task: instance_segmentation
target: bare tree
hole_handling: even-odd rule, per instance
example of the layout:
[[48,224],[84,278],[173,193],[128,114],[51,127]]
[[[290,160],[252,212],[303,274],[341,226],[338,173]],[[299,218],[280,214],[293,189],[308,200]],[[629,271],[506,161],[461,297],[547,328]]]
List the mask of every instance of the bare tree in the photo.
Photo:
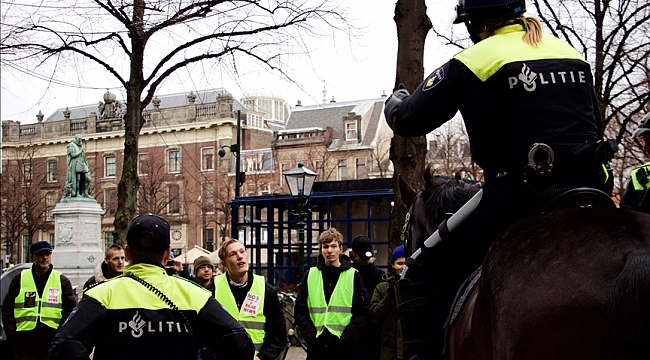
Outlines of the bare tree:
[[181,0],[176,2],[135,0],[131,2],[114,2],[107,0],[42,0],[35,6],[14,3],[3,9],[3,30],[0,48],[2,68],[29,72],[45,78],[62,77],[67,65],[83,75],[83,64],[91,64],[106,71],[125,89],[127,106],[123,116],[125,130],[123,171],[118,187],[118,207],[114,222],[116,242],[123,243],[128,226],[135,212],[138,186],[137,165],[139,133],[144,123],[142,111],[152,100],[159,86],[173,73],[198,62],[210,61],[236,74],[242,59],[252,60],[261,66],[289,77],[284,70],[286,58],[304,51],[304,37],[323,35],[316,25],[321,24],[329,30],[350,31],[344,16],[336,3],[323,0],[274,0],[261,2],[254,0],[227,1],[223,0]]
[[445,123],[445,125],[433,132],[434,140],[429,142],[430,146],[427,156],[427,161],[437,173],[448,176],[460,173],[462,178],[468,178],[474,180],[482,180],[482,170],[472,161],[469,144],[469,139],[465,128],[461,122],[456,119]]
[[[426,13],[426,5],[424,0],[398,0],[396,4],[394,19],[397,27],[398,45],[395,90],[401,82],[410,92],[414,91],[424,79],[424,69],[423,62],[425,41],[428,31],[432,28],[432,24]],[[394,166],[393,182],[396,195],[394,201],[394,206],[389,223],[389,248],[394,248],[400,243],[400,232],[407,209],[399,193],[398,175],[417,188],[422,181],[425,167],[424,161],[426,153],[426,136],[408,138],[394,135],[392,141],[390,149],[390,158]]]
[[23,234],[28,235],[31,243],[34,239],[34,235],[46,225],[47,220],[48,205],[46,201],[47,193],[41,189],[47,180],[46,164],[38,155],[38,148],[34,145],[15,148],[15,155],[11,160],[6,160],[2,175],[3,190],[1,202],[2,222],[1,231],[2,237],[8,250],[12,249],[9,254],[12,259],[16,249]]
[[389,169],[390,163],[390,151],[391,137],[381,134],[376,140],[374,148],[370,151],[370,155],[373,166],[373,172],[378,174],[378,178],[384,178],[387,174]]

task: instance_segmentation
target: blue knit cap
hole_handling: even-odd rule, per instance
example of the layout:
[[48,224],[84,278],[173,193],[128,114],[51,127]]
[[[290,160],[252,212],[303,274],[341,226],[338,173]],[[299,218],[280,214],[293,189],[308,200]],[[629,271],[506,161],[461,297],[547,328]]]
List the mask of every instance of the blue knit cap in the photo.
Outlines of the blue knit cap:
[[391,264],[398,258],[403,257],[405,257],[404,247],[405,246],[401,245],[397,247],[396,247],[393,252],[390,260]]

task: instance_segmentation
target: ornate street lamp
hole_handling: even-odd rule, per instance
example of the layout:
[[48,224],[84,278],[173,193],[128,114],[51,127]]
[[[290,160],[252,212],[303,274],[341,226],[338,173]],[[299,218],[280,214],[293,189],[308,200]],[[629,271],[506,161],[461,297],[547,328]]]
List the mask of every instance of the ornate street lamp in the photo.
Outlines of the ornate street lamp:
[[311,194],[314,182],[318,174],[304,167],[304,165],[301,160],[295,168],[283,173],[284,176],[293,198],[297,200],[298,206],[298,212],[293,214],[299,218],[297,225],[298,229],[299,261],[299,281],[302,282],[305,264],[304,255],[304,236],[306,223],[305,220],[309,212],[305,210],[305,206]]

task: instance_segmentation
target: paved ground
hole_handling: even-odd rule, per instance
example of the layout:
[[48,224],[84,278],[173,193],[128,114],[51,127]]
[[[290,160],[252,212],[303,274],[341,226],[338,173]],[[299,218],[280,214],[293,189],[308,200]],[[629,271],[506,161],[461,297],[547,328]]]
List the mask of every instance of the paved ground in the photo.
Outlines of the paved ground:
[[306,354],[304,350],[301,347],[297,346],[294,346],[290,347],[286,357],[285,360],[305,360],[306,358]]

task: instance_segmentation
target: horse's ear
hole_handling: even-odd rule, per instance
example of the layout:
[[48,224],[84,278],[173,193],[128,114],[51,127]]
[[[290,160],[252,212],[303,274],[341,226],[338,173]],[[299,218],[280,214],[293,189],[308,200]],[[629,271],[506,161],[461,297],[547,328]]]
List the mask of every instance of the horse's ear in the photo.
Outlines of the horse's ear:
[[398,181],[401,197],[405,205],[408,207],[413,203],[417,194],[413,188],[402,178],[400,174],[398,174]]

